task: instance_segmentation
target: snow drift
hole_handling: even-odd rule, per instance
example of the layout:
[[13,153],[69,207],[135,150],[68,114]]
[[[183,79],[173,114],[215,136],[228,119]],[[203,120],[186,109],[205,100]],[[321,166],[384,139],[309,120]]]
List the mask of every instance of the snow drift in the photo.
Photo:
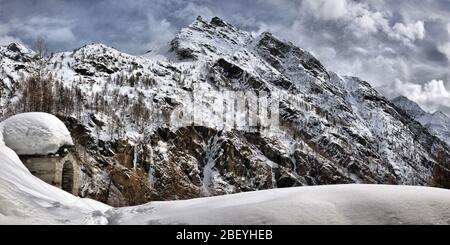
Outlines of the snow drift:
[[2,122],[3,134],[3,139],[6,145],[20,155],[45,155],[57,152],[63,145],[73,145],[73,142],[69,132],[64,123],[54,116],[46,113],[39,113],[26,113],[13,116]]
[[97,213],[108,210],[109,206],[103,204],[89,199],[81,199],[48,184],[33,176],[22,163],[16,153],[7,147],[0,145],[0,224],[106,224],[106,219],[96,215]]
[[364,225],[431,224],[450,225],[450,190],[419,187],[372,185],[336,185],[330,186],[304,187],[263,191],[184,201],[162,202],[157,202],[142,206],[116,209],[107,212],[111,224],[175,224],[210,225],[214,224],[229,225],[241,224],[246,225],[266,224],[271,225],[294,225],[301,224],[318,225],[323,224],[350,225]]

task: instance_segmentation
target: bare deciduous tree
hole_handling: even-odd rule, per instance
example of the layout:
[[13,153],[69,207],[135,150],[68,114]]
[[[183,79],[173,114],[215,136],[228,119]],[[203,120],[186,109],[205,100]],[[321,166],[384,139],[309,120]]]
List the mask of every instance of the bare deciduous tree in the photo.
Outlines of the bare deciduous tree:
[[37,54],[37,58],[44,58],[47,54],[48,49],[47,48],[47,43],[44,37],[40,36],[38,36],[35,42],[34,47],[35,50]]

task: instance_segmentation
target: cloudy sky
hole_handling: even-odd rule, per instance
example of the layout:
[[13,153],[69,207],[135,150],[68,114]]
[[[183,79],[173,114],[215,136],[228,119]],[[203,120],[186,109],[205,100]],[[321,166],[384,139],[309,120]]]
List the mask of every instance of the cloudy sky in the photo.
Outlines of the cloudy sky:
[[450,115],[450,0],[299,0],[229,0],[225,1],[203,0],[100,0],[96,1],[86,0],[77,1],[59,0],[0,0],[0,45],[16,41],[31,46],[38,35],[46,38],[52,52],[71,50],[87,43],[101,42],[131,54],[139,54],[169,41],[179,29],[191,23],[199,15],[208,18],[218,16],[240,28],[256,34],[265,31],[269,31],[280,37],[312,52],[330,69],[342,74],[358,76],[366,80],[389,98],[400,95],[404,95],[417,102],[428,111],[442,110]]

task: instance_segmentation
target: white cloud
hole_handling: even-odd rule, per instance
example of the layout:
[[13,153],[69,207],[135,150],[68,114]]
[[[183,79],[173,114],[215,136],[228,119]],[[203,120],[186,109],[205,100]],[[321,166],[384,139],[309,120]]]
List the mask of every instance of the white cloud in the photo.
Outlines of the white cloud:
[[335,21],[342,24],[356,36],[359,37],[380,32],[384,33],[391,39],[400,41],[404,44],[409,45],[417,40],[422,40],[425,36],[425,29],[424,22],[420,20],[415,22],[397,22],[393,25],[389,25],[392,15],[389,11],[379,11],[370,6],[375,3],[380,4],[379,1],[359,1],[361,2],[342,0],[304,0],[301,5],[302,9],[302,13],[309,13],[317,19],[325,21]]
[[326,20],[335,20],[339,19],[343,17],[347,14],[348,10],[347,0],[304,0],[302,3],[302,8],[304,8],[311,12],[312,14],[321,19]]
[[376,24],[375,20],[368,15],[365,15],[357,19],[356,20],[356,21],[359,27],[360,27],[368,32],[377,32],[378,29]]
[[[75,41],[75,37],[71,29],[69,22],[60,19],[44,17],[34,17],[29,20],[25,22],[22,27],[16,25],[16,28],[21,29],[27,32],[31,37],[36,36],[44,36],[49,41],[57,43],[62,43]],[[19,25],[22,23],[17,23]]]
[[389,25],[389,21],[385,13],[377,12],[373,12],[369,10],[366,6],[360,4],[356,5],[354,10],[353,15],[349,20],[349,22],[347,25],[347,29],[351,30],[355,36],[360,38],[371,34],[375,34],[379,32],[388,32],[390,29]]
[[424,39],[425,35],[425,31],[424,22],[422,21],[418,21],[415,23],[411,23],[407,24],[401,23],[397,23],[393,26],[391,36],[392,38],[403,41],[404,43],[409,44],[417,40],[421,40]]
[[16,38],[6,35],[0,35],[0,46],[7,45],[13,43],[13,42],[22,43],[20,39]]
[[[441,53],[445,54],[449,62],[450,62],[450,42],[446,42],[438,45],[438,49]],[[447,24],[447,29],[448,37],[450,40],[450,24]]]
[[10,30],[8,26],[1,24],[0,25],[0,46],[7,45],[14,42],[21,42],[20,39],[13,37],[8,34]]
[[432,112],[437,111],[441,109],[442,105],[450,106],[450,90],[446,88],[444,81],[440,80],[433,80],[428,82],[424,84],[415,84],[401,81],[397,79],[394,83],[392,87],[394,90],[398,91],[400,95],[403,95],[416,102],[427,111]]
[[214,15],[213,11],[211,11],[208,7],[195,4],[195,3],[190,2],[185,6],[187,7],[178,10],[174,12],[174,16],[180,19],[182,19],[187,20],[185,19],[193,20],[196,16],[201,16],[206,19],[210,19],[215,16]]
[[36,39],[39,36],[43,36],[48,42],[57,43],[68,43],[73,42],[77,39],[71,29],[69,22],[58,19],[45,17],[33,17],[29,19],[21,19],[15,18],[4,24],[0,25],[0,37],[3,36],[5,41],[12,41],[10,40],[21,41],[17,38],[12,38],[11,33],[21,33],[21,36],[27,39],[32,40]]
[[442,44],[438,46],[438,50],[447,56],[447,58],[450,62],[450,42],[444,44]]
[[147,20],[149,29],[147,30],[148,34],[152,37],[151,41],[145,45],[148,50],[158,49],[160,47],[165,45],[168,41],[169,40],[174,37],[176,30],[171,24],[170,22],[165,19],[160,20],[156,19],[151,15],[150,14],[147,16]]
[[316,57],[316,55],[321,57],[322,58],[324,62],[329,61],[335,60],[337,57],[336,58],[337,53],[335,49],[332,47],[322,47],[316,52],[318,53],[313,53]]

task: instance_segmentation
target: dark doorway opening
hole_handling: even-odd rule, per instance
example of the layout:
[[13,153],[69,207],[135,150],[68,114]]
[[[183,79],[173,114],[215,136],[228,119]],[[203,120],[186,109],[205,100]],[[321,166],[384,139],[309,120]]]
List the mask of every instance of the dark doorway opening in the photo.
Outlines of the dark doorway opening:
[[62,177],[62,189],[67,192],[72,193],[73,189],[73,184],[74,170],[72,162],[68,161],[66,161],[63,166]]

